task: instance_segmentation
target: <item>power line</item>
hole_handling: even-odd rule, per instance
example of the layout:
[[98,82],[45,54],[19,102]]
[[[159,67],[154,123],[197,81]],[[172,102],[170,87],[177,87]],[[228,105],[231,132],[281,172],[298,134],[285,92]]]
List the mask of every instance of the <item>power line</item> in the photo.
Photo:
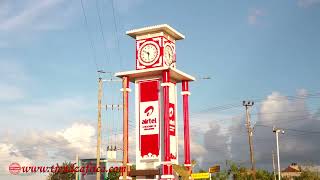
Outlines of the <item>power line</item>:
[[[265,100],[277,101],[281,101],[297,99],[315,98],[320,98],[320,93],[318,92],[316,93],[310,93],[306,95],[287,96],[285,96],[274,98],[267,98],[269,99],[261,98],[256,98],[253,100],[257,103],[260,103]],[[211,112],[222,111],[236,108],[240,108],[241,107],[240,103],[233,103],[229,104],[218,106],[211,107],[199,112]]]
[[96,8],[98,16],[100,30],[102,37],[104,47],[106,54],[106,65],[108,68],[108,58],[109,60],[108,56],[108,53],[106,44],[105,37],[102,24],[100,12],[98,5],[98,0],[96,0]]
[[[98,72],[99,70],[98,64],[97,63],[96,52],[96,48],[95,48],[93,39],[90,32],[87,18],[85,11],[84,5],[83,4],[83,0],[80,0],[82,9],[82,12],[84,17],[86,29],[89,41],[90,41],[90,46],[92,50],[93,60],[96,67],[96,71]],[[100,78],[100,74],[98,73],[99,75]]]
[[284,128],[284,130],[291,131],[299,132],[311,134],[320,134],[320,131],[312,131],[300,130],[294,129]]
[[116,22],[115,11],[114,4],[113,0],[111,0],[112,6],[112,11],[114,23],[115,30],[115,34],[117,42],[117,46],[119,54],[120,62],[120,69],[122,69],[122,59],[120,47],[120,41],[118,35],[118,27]]
[[[276,121],[268,120],[258,121],[257,120],[256,125],[259,125],[259,123],[273,122],[274,123],[285,123],[289,122],[290,123],[300,121],[307,120],[306,118],[310,117],[307,115],[299,115],[301,116],[296,116],[285,118],[277,118]],[[232,121],[240,120],[245,117],[243,116],[245,115],[240,114],[239,115],[231,117],[221,118],[216,118],[210,122],[214,122],[218,123],[224,121],[228,121],[232,120]],[[199,123],[191,123],[193,124],[189,127],[193,129],[198,129],[202,127],[203,126]],[[300,112],[298,111],[279,111],[279,112],[263,113],[260,114],[264,114],[281,113]],[[202,114],[197,114],[194,116],[193,114],[192,118],[194,118],[199,116]],[[181,126],[182,126],[182,124],[178,124]],[[238,122],[240,121],[236,121]]]
[[[267,115],[272,114],[270,115],[275,114],[289,113],[287,114],[292,113],[305,112],[307,111],[301,110],[294,110],[290,111],[281,111],[273,112],[259,113],[255,113],[251,115]],[[314,110],[316,109],[308,109],[309,111]]]
[[[280,128],[287,131],[301,132],[311,134],[320,134],[320,131],[314,131],[300,130],[296,129],[284,128]],[[262,125],[259,124],[255,126],[260,126],[264,127],[273,128],[272,126]]]

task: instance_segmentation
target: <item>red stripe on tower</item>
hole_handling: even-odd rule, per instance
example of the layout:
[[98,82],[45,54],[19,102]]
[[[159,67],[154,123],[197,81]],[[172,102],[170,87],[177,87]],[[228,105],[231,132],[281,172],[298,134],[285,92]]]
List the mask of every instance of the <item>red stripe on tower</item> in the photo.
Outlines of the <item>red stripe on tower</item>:
[[190,93],[189,90],[189,86],[188,81],[182,81],[182,86],[183,104],[183,111],[184,129],[184,149],[185,161],[184,161],[186,168],[190,169],[191,168],[190,155],[190,142],[189,123],[189,97]]
[[[169,125],[169,87],[168,83],[170,82],[170,71],[168,70],[166,70],[162,72],[162,81],[164,85],[163,86],[163,107],[164,129],[164,160],[168,163],[170,160],[170,144]],[[166,163],[163,167],[163,174],[166,175],[167,175],[171,174],[169,166]]]

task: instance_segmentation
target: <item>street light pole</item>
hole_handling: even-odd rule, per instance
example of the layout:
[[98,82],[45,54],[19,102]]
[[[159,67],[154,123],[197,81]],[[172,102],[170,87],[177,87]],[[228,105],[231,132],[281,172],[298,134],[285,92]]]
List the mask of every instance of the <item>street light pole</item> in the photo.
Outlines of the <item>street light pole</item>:
[[273,170],[274,180],[276,180],[276,174],[275,165],[274,156],[274,152],[272,149],[272,156]]
[[283,135],[284,134],[284,130],[277,128],[273,127],[273,131],[276,135],[276,140],[277,152],[277,156],[278,172],[278,180],[281,180],[280,162],[279,147],[279,135],[278,135],[280,131]]

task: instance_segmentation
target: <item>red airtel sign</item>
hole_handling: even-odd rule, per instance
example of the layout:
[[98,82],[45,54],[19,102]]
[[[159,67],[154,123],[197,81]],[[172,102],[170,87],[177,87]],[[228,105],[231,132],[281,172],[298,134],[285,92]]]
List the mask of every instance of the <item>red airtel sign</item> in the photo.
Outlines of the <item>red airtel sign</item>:
[[142,159],[157,159],[160,153],[160,125],[159,120],[160,116],[159,97],[159,80],[145,80],[139,82],[140,93],[139,104],[139,148],[141,153],[140,155]]

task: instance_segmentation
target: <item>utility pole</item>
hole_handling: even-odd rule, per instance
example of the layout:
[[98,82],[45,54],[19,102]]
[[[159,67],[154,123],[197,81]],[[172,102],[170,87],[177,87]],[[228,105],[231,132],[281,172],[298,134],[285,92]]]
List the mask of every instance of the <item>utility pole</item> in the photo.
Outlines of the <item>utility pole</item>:
[[276,135],[276,139],[277,151],[278,171],[278,180],[281,180],[280,162],[279,147],[279,135],[278,135],[280,131],[283,135],[284,134],[284,130],[282,129],[273,127],[273,131]]
[[128,172],[128,112],[128,92],[130,91],[129,88],[129,78],[127,77],[123,77],[122,83],[123,99],[123,165],[125,169],[125,170],[123,173],[123,180],[127,180]]
[[276,174],[275,165],[274,156],[274,152],[272,149],[272,156],[273,170],[274,180],[276,180]]
[[[79,167],[79,157],[77,153],[76,156],[76,166]],[[76,180],[79,180],[79,172],[77,172],[75,173],[76,177]]]
[[252,168],[252,172],[253,180],[256,180],[256,172],[254,156],[253,143],[252,137],[253,135],[253,130],[250,124],[250,118],[249,107],[253,106],[254,104],[254,102],[252,101],[243,101],[243,106],[245,106],[246,114],[246,124],[248,133],[248,137],[250,153],[250,157]]
[[[96,165],[97,170],[100,166],[100,156],[101,138],[101,115],[102,97],[102,89],[103,83],[102,78],[99,78],[98,83],[98,119],[97,136],[97,143],[96,158],[97,156]],[[97,171],[96,178],[96,180],[100,180],[100,171]]]
[[[115,125],[110,125],[110,144],[108,142],[107,147],[107,160],[108,158],[109,162],[114,161],[116,161],[116,158],[117,150],[119,150],[117,147],[117,143],[116,130],[115,133],[115,138],[114,143],[113,145],[112,139],[113,133],[112,135],[113,129]],[[113,111],[116,109],[120,110],[121,107],[122,109],[122,105],[118,104],[114,104],[113,98],[111,95],[111,104],[107,104],[105,105],[106,111],[109,109],[110,109]],[[105,79],[101,80],[104,82],[111,83],[109,84],[116,82],[120,82],[123,80],[119,79],[114,79],[113,77],[113,73],[111,72],[106,72],[110,74],[111,78],[109,79]],[[112,117],[112,121],[113,123],[113,119]]]

